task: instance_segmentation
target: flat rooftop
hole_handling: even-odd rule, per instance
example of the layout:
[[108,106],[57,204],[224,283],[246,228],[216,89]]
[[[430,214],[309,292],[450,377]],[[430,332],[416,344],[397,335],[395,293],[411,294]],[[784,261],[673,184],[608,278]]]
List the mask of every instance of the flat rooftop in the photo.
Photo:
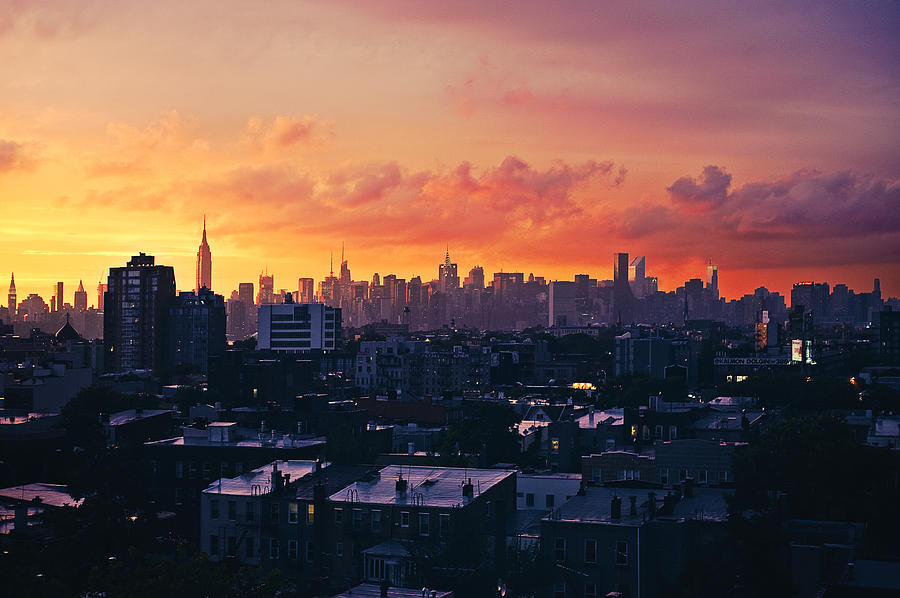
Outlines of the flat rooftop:
[[[650,492],[655,492],[658,514],[667,493],[661,489],[597,487],[587,487],[585,494],[574,496],[545,518],[555,521],[633,525],[640,525],[646,518]],[[658,515],[657,520],[698,520],[723,522],[727,520],[727,505],[723,490],[694,487],[692,498],[682,498],[676,502],[672,513]],[[621,518],[616,519],[611,518],[611,503],[614,496],[622,498]],[[630,515],[630,496],[636,497],[637,515]]]
[[0,489],[0,498],[20,502],[30,502],[39,497],[41,506],[64,507],[68,506],[79,507],[84,499],[75,500],[69,493],[66,485],[42,483],[34,483]]
[[[353,502],[384,505],[395,504],[407,504],[430,507],[451,507],[464,505],[462,490],[463,483],[470,479],[473,485],[473,498],[477,497],[505,479],[517,473],[513,470],[479,469],[391,465],[382,469],[368,480],[358,481],[331,495],[330,501],[348,501],[351,497]],[[395,484],[401,476],[408,482],[406,493],[397,493]]]
[[171,414],[171,410],[157,409],[145,409],[139,411],[135,409],[130,409],[110,414],[109,422],[104,422],[112,426],[120,426],[132,422],[166,414]]
[[[370,583],[364,583],[353,587],[343,592],[334,595],[330,598],[378,598],[382,596],[380,588],[378,584]],[[391,587],[387,590],[387,598],[420,598],[424,595],[421,589],[415,589]],[[427,598],[454,598],[453,592],[429,589],[427,593]]]
[[[209,494],[217,494],[235,496],[250,496],[256,494],[265,494],[271,491],[272,473],[276,465],[278,470],[284,474],[289,474],[291,482],[301,478],[315,471],[316,461],[300,460],[286,460],[273,462],[233,478],[222,478],[209,485],[203,492]],[[328,464],[322,464],[323,469]]]
[[326,438],[318,437],[303,439],[292,438],[286,442],[281,436],[274,439],[266,437],[262,440],[256,439],[245,439],[229,441],[210,441],[207,436],[189,437],[183,436],[144,443],[148,446],[195,446],[228,447],[267,448],[305,448],[325,444]]
[[601,425],[624,425],[624,408],[613,408],[599,411],[595,411],[593,414],[587,413],[577,418],[579,428],[586,429],[590,429],[595,428]]

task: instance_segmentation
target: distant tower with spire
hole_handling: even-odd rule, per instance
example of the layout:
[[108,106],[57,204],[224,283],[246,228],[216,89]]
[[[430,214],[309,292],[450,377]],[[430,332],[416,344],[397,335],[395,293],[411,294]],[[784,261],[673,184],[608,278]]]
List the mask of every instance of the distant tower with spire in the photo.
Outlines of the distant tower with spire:
[[76,312],[82,312],[86,311],[87,307],[87,294],[83,286],[83,283],[80,279],[78,288],[74,295],[74,308]]
[[14,272],[11,275],[11,281],[9,286],[8,297],[8,309],[9,317],[10,321],[15,321],[16,316],[17,296],[14,278]]
[[212,269],[210,248],[207,241],[206,219],[204,214],[203,225],[202,239],[197,253],[196,280],[195,292],[199,292],[199,289],[204,287],[211,290],[211,273]]
[[449,254],[449,246],[447,246],[444,263],[439,265],[439,278],[440,290],[445,293],[459,288],[459,280],[456,263],[452,263]]

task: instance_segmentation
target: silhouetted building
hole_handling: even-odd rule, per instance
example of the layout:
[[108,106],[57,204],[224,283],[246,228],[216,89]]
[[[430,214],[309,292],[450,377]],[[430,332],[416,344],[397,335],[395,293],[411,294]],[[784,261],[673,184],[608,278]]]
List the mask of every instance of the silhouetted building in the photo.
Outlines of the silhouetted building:
[[10,322],[14,322],[16,320],[17,310],[17,296],[14,278],[14,273],[12,273],[8,294],[8,313]]
[[168,307],[175,294],[174,269],[170,266],[155,265],[155,257],[141,253],[131,258],[126,267],[111,268],[108,280],[108,289],[105,295],[104,330],[104,342],[106,349],[106,366],[108,371],[118,371],[132,369],[158,369],[163,363],[163,338]]
[[79,281],[79,285],[74,295],[74,307],[77,312],[82,312],[87,310],[87,294],[84,288],[83,283],[80,279]]
[[258,349],[291,352],[306,352],[312,350],[334,350],[341,335],[341,310],[321,304],[304,304],[284,303],[286,304],[259,305],[257,325],[258,329]]
[[258,305],[269,304],[274,302],[274,275],[260,274],[259,279],[259,290],[256,303]]
[[578,315],[576,309],[576,286],[574,282],[568,281],[554,281],[549,284],[549,311],[548,326],[571,326],[579,324]]
[[226,346],[226,319],[224,298],[205,287],[201,287],[198,293],[182,292],[172,301],[168,308],[168,317],[166,323],[165,354],[168,371],[181,369],[203,374],[208,373],[208,361],[210,357],[223,354]]

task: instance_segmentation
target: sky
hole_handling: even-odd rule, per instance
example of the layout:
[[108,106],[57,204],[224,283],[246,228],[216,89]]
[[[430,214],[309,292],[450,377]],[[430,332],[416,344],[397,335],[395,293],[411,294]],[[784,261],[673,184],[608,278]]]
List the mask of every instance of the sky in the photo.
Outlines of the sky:
[[762,285],[786,294],[797,280],[841,282],[866,292],[879,275],[884,296],[900,295],[900,11],[898,2],[604,2],[339,0],[329,2],[204,0],[143,2],[0,0],[0,277],[15,271],[19,297],[35,291],[49,300],[55,281],[65,282],[67,302],[82,278],[92,304],[97,283],[140,250],[175,268],[178,288],[191,291],[204,214],[213,258],[213,288],[227,297],[242,281],[256,282],[263,269],[275,275],[275,287],[296,290],[298,277],[328,275],[331,253],[337,271],[342,243],[355,280],[371,280],[373,272],[432,280],[448,248],[462,275],[474,266],[569,280],[578,272],[611,279],[614,251],[646,256],[647,272],[669,291],[717,263],[722,294],[735,298]]

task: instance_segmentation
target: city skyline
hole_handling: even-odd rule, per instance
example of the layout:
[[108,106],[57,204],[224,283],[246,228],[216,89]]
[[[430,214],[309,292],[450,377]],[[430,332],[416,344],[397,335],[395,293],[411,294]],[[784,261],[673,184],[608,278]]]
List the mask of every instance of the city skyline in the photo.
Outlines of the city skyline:
[[[201,217],[206,212],[215,249],[217,289],[230,289],[264,266],[279,279],[326,275],[329,253],[346,240],[349,259],[359,271],[429,274],[448,243],[458,264],[539,272],[551,280],[582,271],[603,277],[614,251],[646,255],[664,289],[700,274],[710,259],[722,268],[722,293],[738,297],[762,282],[782,292],[799,279],[841,280],[858,289],[880,275],[886,295],[900,293],[897,135],[896,31],[900,16],[896,4],[868,4],[865,9],[830,3],[751,7],[735,2],[711,12],[703,3],[648,3],[626,8],[573,2],[561,8],[526,1],[511,15],[500,4],[456,3],[452,6],[386,1],[361,5],[273,2],[264,11],[239,3],[157,3],[136,11],[103,1],[12,3],[0,18],[0,51],[7,56],[0,99],[0,190],[5,214],[0,230],[0,267],[20,272],[22,286],[45,293],[63,271],[79,270],[64,281],[70,290],[81,279],[100,281],[111,263],[145,250],[182,272],[180,287],[187,289]],[[204,27],[213,13],[218,26]]]

